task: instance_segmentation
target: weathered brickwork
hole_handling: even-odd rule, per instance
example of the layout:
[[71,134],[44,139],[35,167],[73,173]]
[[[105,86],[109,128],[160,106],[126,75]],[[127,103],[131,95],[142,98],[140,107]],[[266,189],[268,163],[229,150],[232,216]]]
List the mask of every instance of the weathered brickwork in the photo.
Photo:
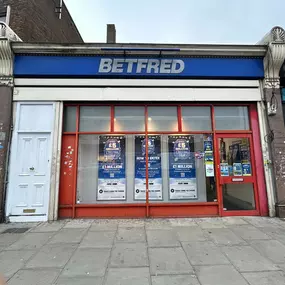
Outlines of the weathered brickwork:
[[11,128],[11,120],[12,98],[12,88],[7,86],[0,86],[0,100],[1,104],[0,113],[0,222],[2,222],[4,207],[3,198],[5,186],[5,169],[7,156],[8,146],[9,137]]
[[[275,175],[276,185],[276,196],[278,204],[285,205],[285,129],[281,98],[281,93],[279,89],[275,91],[275,97],[274,97],[277,101],[278,108],[277,109],[277,114],[273,116],[269,116],[269,124],[270,128],[273,132],[274,136],[274,140],[272,141],[271,146],[273,158],[273,163]],[[264,91],[267,101],[270,101],[272,94],[272,89],[265,89]],[[285,206],[284,208],[284,212],[281,208],[279,215],[285,217]]]
[[62,19],[59,19],[58,14],[54,13],[58,2],[58,0],[0,0],[0,8],[9,5],[11,6],[11,16],[9,25],[24,42],[43,42],[66,43],[79,43],[83,41],[64,3],[62,13]]

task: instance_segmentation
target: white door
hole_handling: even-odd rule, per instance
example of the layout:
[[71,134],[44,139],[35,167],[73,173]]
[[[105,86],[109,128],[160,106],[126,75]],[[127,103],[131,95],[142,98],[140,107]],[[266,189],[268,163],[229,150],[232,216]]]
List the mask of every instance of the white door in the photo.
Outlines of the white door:
[[50,133],[18,133],[17,138],[17,147],[12,176],[11,187],[11,216],[40,215],[46,215],[48,209],[50,177],[50,149],[51,137]]

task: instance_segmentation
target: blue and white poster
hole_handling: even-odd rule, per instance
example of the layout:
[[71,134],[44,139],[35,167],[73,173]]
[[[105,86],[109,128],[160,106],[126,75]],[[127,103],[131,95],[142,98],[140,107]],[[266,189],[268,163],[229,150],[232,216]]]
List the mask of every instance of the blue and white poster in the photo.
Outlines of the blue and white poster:
[[242,164],[243,163],[233,163],[233,175],[236,176],[241,176],[243,175]]
[[251,176],[251,164],[249,163],[243,163],[242,166],[242,172],[243,176]]
[[169,136],[168,142],[169,152],[169,198],[172,200],[197,199],[197,191],[196,174],[195,163],[194,140],[194,136]]
[[[161,143],[160,136],[148,136],[148,178],[149,200],[162,200],[162,182],[161,159]],[[134,200],[146,200],[146,141],[145,136],[136,136],[135,139],[135,187]]]
[[121,136],[99,136],[99,168],[98,187],[97,200],[126,200],[126,187],[125,164],[125,137]]

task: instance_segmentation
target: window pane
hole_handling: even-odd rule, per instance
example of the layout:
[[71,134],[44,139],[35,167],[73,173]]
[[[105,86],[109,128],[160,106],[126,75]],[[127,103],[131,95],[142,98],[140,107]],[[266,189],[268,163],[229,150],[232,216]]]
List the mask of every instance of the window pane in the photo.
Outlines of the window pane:
[[224,210],[229,210],[227,211],[236,210],[254,210],[255,208],[255,202],[254,195],[253,184],[248,183],[246,184],[227,184],[223,185],[223,204]]
[[145,122],[144,107],[134,107],[136,106],[130,107],[123,106],[121,107],[115,107],[115,131],[145,131]]
[[246,107],[237,107],[233,106],[231,107],[228,106],[224,107],[216,107],[214,108],[215,112],[215,117],[216,129],[219,130],[248,130],[249,128],[248,108]]
[[76,130],[76,108],[78,107],[69,106],[64,108],[64,114],[63,127],[63,131],[66,132],[75,132]]
[[80,131],[101,132],[99,131],[106,132],[110,131],[110,107],[106,106],[85,106],[80,108]]
[[213,138],[211,134],[196,134],[194,135],[161,135],[159,140],[155,139],[154,143],[150,143],[149,166],[148,172],[156,179],[149,179],[149,190],[153,189],[157,192],[153,194],[160,194],[160,188],[162,183],[162,201],[155,201],[155,199],[150,199],[150,203],[169,203],[210,202],[217,201],[216,190],[216,184],[214,168]]
[[177,107],[171,107],[148,107],[148,131],[177,131],[178,129],[177,111]]
[[183,131],[188,131],[193,130],[191,131],[206,130],[211,130],[211,116],[210,107],[182,107],[182,127]]
[[250,153],[250,144],[248,138],[223,138],[219,139],[220,151],[219,156],[220,154],[220,166],[221,176],[252,176],[252,169]]

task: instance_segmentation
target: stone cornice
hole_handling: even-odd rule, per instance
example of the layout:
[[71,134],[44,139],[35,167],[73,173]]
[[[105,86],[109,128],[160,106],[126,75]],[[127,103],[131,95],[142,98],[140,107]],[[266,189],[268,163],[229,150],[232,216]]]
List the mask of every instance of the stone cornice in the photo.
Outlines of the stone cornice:
[[268,49],[264,61],[265,81],[264,79],[265,88],[280,88],[280,79],[279,74],[281,67],[284,62],[285,56],[285,30],[280,27],[275,27],[268,33],[264,37],[258,44],[264,44],[268,45]]

